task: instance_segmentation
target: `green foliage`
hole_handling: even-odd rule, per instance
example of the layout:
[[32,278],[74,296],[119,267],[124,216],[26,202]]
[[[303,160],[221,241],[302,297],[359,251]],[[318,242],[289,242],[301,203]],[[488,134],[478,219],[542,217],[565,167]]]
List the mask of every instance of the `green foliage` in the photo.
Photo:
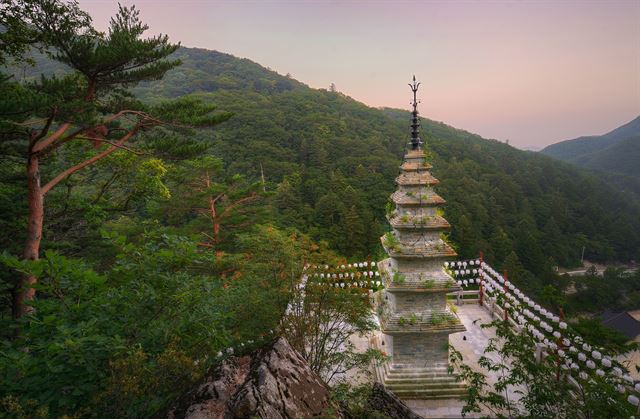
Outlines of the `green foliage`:
[[435,288],[436,284],[436,281],[432,279],[428,279],[423,282],[423,288],[430,289]]
[[372,385],[368,383],[357,385],[353,385],[346,382],[340,382],[332,387],[332,400],[338,404],[342,410],[347,412],[350,418],[357,419],[384,419],[389,417],[382,412],[372,409],[369,399],[372,392]]
[[618,354],[626,353],[638,349],[638,343],[629,341],[628,337],[613,329],[604,325],[600,319],[596,318],[581,318],[571,326],[585,341],[603,348],[607,353]]
[[[585,380],[576,376],[577,387],[568,380],[554,355],[544,357],[538,362],[535,357],[536,349],[536,341],[532,335],[525,331],[521,333],[514,331],[507,322],[498,320],[482,327],[495,327],[497,337],[490,339],[484,355],[479,360],[480,372],[463,363],[462,355],[456,349],[450,350],[450,364],[469,385],[463,414],[474,412],[489,411],[491,416],[500,418],[517,417],[547,418],[552,417],[575,418],[628,417],[633,414],[633,408],[624,395],[615,390],[613,385],[604,377],[599,377],[594,374]],[[495,376],[497,381],[490,384],[486,378],[489,371]],[[517,393],[517,400],[512,396]],[[557,373],[561,371],[559,380]]]
[[444,325],[458,322],[457,319],[454,315],[444,312],[433,312],[430,317],[429,321],[431,325],[436,326]]
[[399,251],[400,249],[400,242],[392,232],[386,232],[384,236],[384,245],[389,249],[395,251]]
[[[168,403],[195,383],[215,361],[217,352],[241,341],[258,340],[270,330],[277,327],[289,299],[290,290],[300,277],[304,247],[312,244],[269,227],[261,227],[239,238],[244,256],[240,258],[231,255],[221,258],[213,253],[200,251],[196,243],[183,237],[167,235],[152,229],[141,237],[140,243],[134,243],[115,233],[104,233],[104,237],[118,249],[113,266],[99,274],[82,262],[49,251],[38,262],[25,262],[4,254],[1,262],[8,267],[40,276],[38,287],[39,298],[32,303],[36,310],[16,323],[4,319],[2,343],[5,360],[0,365],[0,398],[13,397],[20,407],[35,403],[55,415],[84,411],[126,417],[148,416],[166,407]],[[11,340],[11,327],[20,327],[20,339]]]
[[[363,373],[370,370],[371,364],[386,360],[379,351],[371,349],[361,352],[357,351],[350,339],[354,334],[361,335],[375,330],[377,326],[370,317],[372,308],[368,295],[358,288],[347,288],[333,287],[326,283],[307,280],[303,291],[295,286],[302,274],[299,270],[305,262],[311,265],[329,263],[337,265],[335,256],[326,250],[315,246],[310,247],[306,245],[307,250],[297,258],[293,258],[293,262],[298,264],[295,277],[291,278],[293,291],[290,297],[286,313],[281,322],[282,332],[295,349],[307,360],[311,369],[317,373],[328,383],[337,375],[341,375],[348,371],[355,373]],[[302,242],[309,243],[305,238]]]
[[628,274],[622,269],[610,268],[604,271],[603,275],[599,276],[592,272],[584,276],[572,277],[571,281],[577,292],[566,296],[567,308],[571,313],[597,313],[606,310],[633,310],[640,306],[640,270]]
[[406,282],[406,278],[405,275],[397,271],[394,271],[393,276],[393,282],[396,283],[400,285],[404,284]]

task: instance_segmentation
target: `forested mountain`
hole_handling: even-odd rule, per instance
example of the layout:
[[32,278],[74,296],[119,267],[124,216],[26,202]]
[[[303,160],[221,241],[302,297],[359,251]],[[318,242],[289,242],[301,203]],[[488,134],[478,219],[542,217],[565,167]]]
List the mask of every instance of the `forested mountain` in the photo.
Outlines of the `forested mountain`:
[[[160,82],[137,88],[135,93],[149,101],[191,92],[235,114],[212,135],[212,152],[224,159],[230,170],[258,177],[262,166],[266,179],[277,192],[274,200],[278,223],[297,227],[319,239],[327,239],[336,250],[347,256],[364,256],[378,252],[378,237],[387,228],[384,209],[408,135],[408,111],[373,109],[339,93],[312,89],[286,76],[281,76],[254,63],[214,51],[182,48],[178,53],[184,64],[172,71]],[[637,259],[640,246],[640,209],[597,177],[535,153],[526,152],[424,118],[422,134],[433,154],[435,175],[441,179],[440,193],[449,201],[445,211],[454,228],[451,236],[464,256],[475,255],[480,249],[500,263],[514,249],[527,268],[538,273],[550,257],[564,265],[577,264],[583,245],[586,257],[596,260]]]
[[624,175],[640,179],[640,116],[604,135],[580,137],[576,139],[563,141],[546,147],[541,152],[552,157],[572,163],[579,166],[619,175]]
[[[274,222],[282,226],[292,226],[309,233],[315,239],[327,240],[333,249],[348,257],[380,256],[379,237],[388,227],[384,214],[388,196],[394,189],[394,181],[408,136],[408,111],[371,108],[338,92],[310,88],[288,76],[282,76],[251,61],[215,51],[182,47],[174,55],[184,63],[167,73],[163,79],[138,86],[133,92],[148,104],[189,94],[233,113],[233,117],[212,132],[200,133],[201,139],[210,145],[209,153],[222,158],[227,170],[257,179],[264,175],[269,189],[275,193],[272,199]],[[640,249],[640,207],[597,176],[536,153],[525,151],[423,118],[423,138],[432,153],[435,174],[441,181],[438,192],[447,200],[446,213],[453,227],[451,237],[464,257],[470,257],[482,250],[491,261],[499,265],[513,252],[529,271],[539,275],[550,262],[572,267],[579,262],[583,245],[586,259],[602,261],[639,259]],[[609,138],[621,138],[640,124],[638,120],[609,134]]]

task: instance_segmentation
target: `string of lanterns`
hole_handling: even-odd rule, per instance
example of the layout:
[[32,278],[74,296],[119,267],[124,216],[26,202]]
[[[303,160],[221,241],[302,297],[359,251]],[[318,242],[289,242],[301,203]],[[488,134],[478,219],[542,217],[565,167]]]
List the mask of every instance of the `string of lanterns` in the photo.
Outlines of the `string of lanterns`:
[[368,262],[363,262],[344,264],[335,267],[327,265],[305,265],[304,270],[309,272],[306,274],[315,281],[321,282],[333,287],[348,288],[356,287],[363,288],[368,288],[376,291],[384,286],[380,278],[380,273],[376,262]]
[[[578,335],[568,328],[567,324],[558,316],[538,304],[530,298],[486,263],[481,262],[479,272],[482,290],[492,303],[498,305],[516,324],[517,330],[525,331],[531,334],[537,342],[536,346],[542,350],[549,350],[557,355],[560,361],[560,368],[569,374],[573,373],[583,381],[589,380],[594,374],[612,385],[619,393],[632,392],[640,393],[640,383],[634,385],[634,379],[623,369],[621,364],[601,352],[602,348],[595,348],[588,344]],[[635,406],[640,406],[640,398],[636,395],[630,394],[626,401]],[[460,267],[456,262],[454,268]]]
[[444,265],[445,271],[451,276],[455,278],[458,285],[464,287],[480,283],[480,279],[479,275],[481,271],[481,262],[478,258],[474,260],[468,260],[453,262],[445,262]]

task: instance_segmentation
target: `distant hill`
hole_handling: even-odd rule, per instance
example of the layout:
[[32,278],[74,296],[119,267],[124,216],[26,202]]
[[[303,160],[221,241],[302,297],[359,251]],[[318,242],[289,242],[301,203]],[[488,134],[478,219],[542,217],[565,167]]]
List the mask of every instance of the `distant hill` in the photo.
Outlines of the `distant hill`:
[[560,142],[546,147],[541,152],[549,156],[569,162],[578,166],[620,175],[640,178],[640,116],[628,123],[606,134],[599,136],[588,136]]
[[[247,59],[240,59],[221,52],[182,47],[176,54],[184,64],[169,72],[163,80],[137,86],[134,91],[139,98],[150,103],[191,93],[235,114],[229,121],[202,135],[211,145],[211,152],[224,160],[229,171],[259,178],[262,168],[273,196],[274,222],[284,227],[292,226],[308,233],[317,240],[324,240],[346,257],[376,257],[380,251],[379,236],[389,228],[385,216],[385,209],[409,135],[409,111],[371,108],[341,93],[312,88],[285,75],[281,75]],[[453,227],[450,237],[457,244],[461,257],[475,257],[481,249],[490,262],[499,264],[509,257],[513,266],[518,263],[539,276],[552,263],[570,266],[579,263],[582,247],[586,258],[596,261],[640,259],[640,206],[613,188],[601,177],[540,154],[526,151],[427,119],[423,119],[422,136],[431,154],[435,176],[442,180],[436,190],[447,200],[446,215]]]

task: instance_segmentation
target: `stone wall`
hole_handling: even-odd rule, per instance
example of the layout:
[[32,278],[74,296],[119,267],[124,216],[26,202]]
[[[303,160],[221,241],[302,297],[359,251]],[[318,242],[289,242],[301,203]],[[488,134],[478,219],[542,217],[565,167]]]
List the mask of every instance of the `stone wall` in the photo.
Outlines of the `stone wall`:
[[417,367],[432,367],[435,363],[447,365],[448,359],[448,334],[444,333],[436,334],[408,333],[394,336],[394,348],[393,352],[394,363],[403,363],[410,364]]
[[405,292],[395,292],[395,309],[396,313],[405,315],[408,314],[429,312],[433,310],[445,310],[446,306],[446,299],[442,297],[442,293],[427,293]]

